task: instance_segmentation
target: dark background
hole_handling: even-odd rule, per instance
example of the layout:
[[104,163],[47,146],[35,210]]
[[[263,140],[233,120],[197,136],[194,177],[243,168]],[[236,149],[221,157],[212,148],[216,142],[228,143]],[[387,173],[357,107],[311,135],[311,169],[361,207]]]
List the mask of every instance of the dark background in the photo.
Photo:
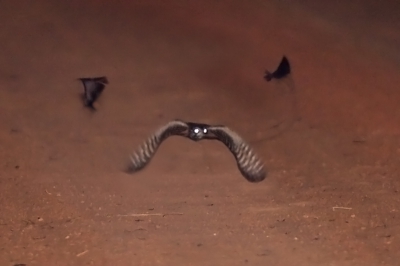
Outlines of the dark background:
[[[0,1],[0,264],[53,265],[279,265],[314,266],[397,265],[400,259],[399,226],[400,84],[400,1],[297,1],[60,1],[39,0],[35,1]],[[249,184],[240,174],[229,151],[219,142],[194,142],[181,138],[172,138],[165,142],[148,168],[132,177],[123,172],[130,153],[156,128],[176,117],[190,121],[227,125],[241,134],[265,161],[269,172],[268,178],[260,184]],[[83,108],[79,96],[83,89],[77,78],[106,75],[110,82],[100,99],[96,114]],[[275,69],[284,54],[292,64],[292,75],[283,80],[267,82],[262,78],[265,70]],[[183,215],[129,217],[136,213],[166,214],[179,213]]]

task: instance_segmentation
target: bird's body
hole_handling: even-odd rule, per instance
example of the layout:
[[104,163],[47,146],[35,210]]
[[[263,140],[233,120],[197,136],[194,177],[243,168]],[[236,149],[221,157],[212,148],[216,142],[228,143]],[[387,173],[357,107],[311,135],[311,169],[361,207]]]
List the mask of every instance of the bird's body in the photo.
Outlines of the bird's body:
[[283,56],[283,57],[277,69],[273,72],[266,71],[265,74],[264,78],[269,82],[270,81],[273,79],[280,79],[290,74],[291,70],[290,64],[286,56]]
[[85,106],[95,111],[95,107],[93,106],[94,102],[98,99],[105,87],[108,83],[108,79],[105,77],[98,77],[96,78],[80,78],[79,80],[83,83],[84,87],[83,101]]
[[131,165],[128,172],[136,172],[144,168],[150,161],[163,141],[169,137],[175,135],[185,137],[195,141],[206,140],[204,139],[212,140],[212,139],[221,141],[229,149],[236,159],[239,170],[246,179],[251,182],[259,182],[265,179],[267,173],[266,172],[263,163],[249,146],[239,135],[227,127],[225,126],[214,126],[206,124],[186,122],[179,120],[173,120],[162,127],[153,134],[141,145],[137,151],[132,154],[131,159]]

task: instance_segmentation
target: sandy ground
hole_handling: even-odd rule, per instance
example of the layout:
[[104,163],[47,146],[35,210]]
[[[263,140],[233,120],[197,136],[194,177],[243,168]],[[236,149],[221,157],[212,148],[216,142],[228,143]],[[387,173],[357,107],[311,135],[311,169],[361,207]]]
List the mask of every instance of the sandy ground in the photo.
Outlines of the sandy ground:
[[[0,1],[0,64],[0,265],[280,265],[313,266],[400,265],[400,181],[399,176],[400,136],[400,22],[398,1],[353,1],[349,4],[313,0],[301,1],[73,1]],[[249,183],[241,176],[229,151],[219,142],[194,142],[176,137],[165,142],[148,168],[134,176],[123,173],[129,154],[156,128],[176,117],[189,121],[228,125],[249,141],[264,160],[269,170],[268,179],[258,184]],[[79,95],[83,89],[77,78],[106,75],[111,81],[97,104],[98,111],[93,113],[83,107]],[[292,64],[292,74],[285,79],[268,83],[262,78],[265,70],[275,68],[284,54]],[[132,217],[137,213],[178,215]]]

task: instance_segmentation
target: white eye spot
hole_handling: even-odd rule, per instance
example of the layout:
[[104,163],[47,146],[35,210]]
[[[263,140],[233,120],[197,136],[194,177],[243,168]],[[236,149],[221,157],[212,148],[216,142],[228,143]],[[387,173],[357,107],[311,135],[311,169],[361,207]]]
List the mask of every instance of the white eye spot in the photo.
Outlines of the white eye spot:
[[208,131],[205,127],[203,130],[203,131],[205,135]]
[[200,129],[199,128],[195,128],[194,131],[197,135],[200,131]]

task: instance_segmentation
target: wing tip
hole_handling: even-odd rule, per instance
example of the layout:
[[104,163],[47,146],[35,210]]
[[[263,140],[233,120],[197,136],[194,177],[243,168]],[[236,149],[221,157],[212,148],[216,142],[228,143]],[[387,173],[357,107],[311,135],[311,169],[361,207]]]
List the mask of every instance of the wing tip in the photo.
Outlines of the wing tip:
[[127,174],[131,174],[130,175],[135,173],[136,172],[135,168],[131,165],[129,165],[125,167],[122,171]]
[[289,75],[291,72],[291,66],[289,61],[287,57],[285,56],[283,56],[283,57],[280,64],[285,71],[285,75]]
[[125,168],[123,171],[128,174],[133,174],[140,171],[140,170],[145,167],[137,167],[134,163],[130,162]]
[[251,183],[257,183],[261,182],[266,179],[267,175],[268,175],[267,171],[263,170],[262,171],[255,173],[249,174],[251,173],[242,173],[243,175],[246,179],[248,181]]

